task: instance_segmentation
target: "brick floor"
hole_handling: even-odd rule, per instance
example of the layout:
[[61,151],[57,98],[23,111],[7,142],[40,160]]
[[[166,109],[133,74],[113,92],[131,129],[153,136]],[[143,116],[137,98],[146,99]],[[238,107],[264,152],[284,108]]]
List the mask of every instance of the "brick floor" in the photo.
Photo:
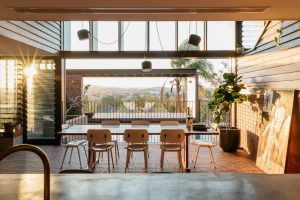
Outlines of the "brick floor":
[[[264,172],[255,165],[255,161],[251,160],[248,154],[244,150],[239,150],[235,153],[228,153],[224,152],[218,147],[214,147],[213,152],[217,168],[215,169],[210,161],[209,155],[206,148],[201,149],[199,155],[196,168],[192,168],[192,172],[201,172],[224,173],[262,173]],[[32,153],[28,152],[18,152],[8,157],[0,163],[0,173],[42,173],[42,164],[38,157]],[[64,148],[60,146],[52,146],[39,146],[48,154],[51,164],[51,173],[57,173],[60,171],[60,167],[64,152]],[[149,161],[148,172],[152,173],[161,172],[160,167],[160,150],[158,144],[150,144],[149,149],[150,156]],[[130,164],[128,172],[139,173],[144,173],[144,164],[143,153],[138,152],[133,154],[133,159]],[[165,157],[164,172],[181,172],[178,165],[176,153],[166,153]],[[111,171],[114,173],[124,173],[126,152],[124,148],[125,144],[120,142],[120,158],[114,169]],[[67,158],[64,165],[64,169],[79,168],[79,164],[77,152],[74,150],[71,162],[69,165]],[[107,173],[107,157],[105,153],[103,159],[100,160],[100,164],[97,164],[96,169],[96,173]],[[81,152],[81,156],[83,163],[83,168],[87,167],[86,159],[83,150]],[[193,148],[191,145],[190,152],[190,162],[192,154]]]

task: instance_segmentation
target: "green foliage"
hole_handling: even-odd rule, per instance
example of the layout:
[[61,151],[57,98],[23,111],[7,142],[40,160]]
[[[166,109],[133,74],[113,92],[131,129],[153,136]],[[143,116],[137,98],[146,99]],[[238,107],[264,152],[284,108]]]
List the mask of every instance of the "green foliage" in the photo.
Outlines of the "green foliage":
[[209,109],[213,111],[214,120],[216,123],[220,123],[220,122],[226,114],[226,113],[230,112],[232,104],[236,102],[236,103],[240,103],[247,100],[247,95],[242,94],[240,93],[242,89],[246,89],[244,85],[240,83],[242,78],[241,76],[237,77],[234,73],[224,73],[223,76],[224,80],[223,83],[214,90],[213,97],[212,101],[208,103]]

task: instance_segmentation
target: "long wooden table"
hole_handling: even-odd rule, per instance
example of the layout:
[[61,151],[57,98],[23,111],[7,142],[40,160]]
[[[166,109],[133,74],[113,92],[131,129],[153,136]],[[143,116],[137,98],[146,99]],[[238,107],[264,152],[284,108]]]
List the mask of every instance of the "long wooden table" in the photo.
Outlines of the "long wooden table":
[[[58,133],[58,134],[63,135],[87,135],[88,128],[89,129],[108,129],[111,131],[112,135],[124,135],[125,128],[126,129],[145,129],[148,131],[149,135],[160,135],[161,130],[164,129],[180,129],[184,130],[185,134],[185,138],[184,159],[184,163],[185,170],[186,172],[190,172],[189,161],[189,136],[194,135],[218,135],[218,132],[212,129],[208,129],[207,131],[196,131],[188,129],[185,125],[186,124],[181,124],[177,126],[174,125],[170,126],[164,126],[156,124],[152,124],[148,126],[140,125],[136,125],[122,124],[120,125],[75,125]],[[94,169],[93,163],[92,160],[92,154],[89,150],[88,158],[89,162],[89,167],[90,169]]]

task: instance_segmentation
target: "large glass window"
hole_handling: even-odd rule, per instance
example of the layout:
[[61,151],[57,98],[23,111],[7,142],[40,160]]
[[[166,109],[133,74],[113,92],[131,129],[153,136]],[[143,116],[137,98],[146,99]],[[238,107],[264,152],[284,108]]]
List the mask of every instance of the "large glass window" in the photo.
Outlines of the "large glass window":
[[28,139],[42,138],[47,139],[54,139],[55,108],[55,80],[54,82],[55,74],[55,63],[51,60],[42,60],[34,62],[29,66],[27,66],[25,72],[27,84],[27,131]]
[[146,22],[136,22],[130,21],[132,22],[124,21],[122,24],[123,28],[122,33],[124,34],[123,39],[123,46],[124,44],[123,50],[128,51],[142,51],[147,50],[146,47]]
[[98,21],[97,24],[97,34],[94,34],[94,35],[97,39],[96,43],[97,43],[98,48],[96,49],[99,51],[118,51],[118,21]]
[[70,34],[71,38],[70,43],[70,50],[73,51],[89,51],[89,41],[88,39],[84,40],[79,40],[77,33],[78,31],[82,29],[86,29],[89,30],[89,22],[87,21],[72,21],[70,25]]
[[233,21],[208,21],[207,24],[207,50],[235,50],[235,22]]
[[169,50],[176,50],[176,48],[175,41],[176,43],[175,34],[175,22],[157,22],[153,21],[155,22],[150,22],[150,50],[156,51]]
[[[196,34],[200,36],[201,38],[199,49],[202,50],[204,49],[204,22],[196,21],[189,21],[191,22],[185,21],[181,21],[179,22],[178,23],[178,45],[179,51],[181,48],[181,44],[182,46],[183,42],[188,41],[190,34]],[[187,50],[189,49],[185,49],[183,50]]]

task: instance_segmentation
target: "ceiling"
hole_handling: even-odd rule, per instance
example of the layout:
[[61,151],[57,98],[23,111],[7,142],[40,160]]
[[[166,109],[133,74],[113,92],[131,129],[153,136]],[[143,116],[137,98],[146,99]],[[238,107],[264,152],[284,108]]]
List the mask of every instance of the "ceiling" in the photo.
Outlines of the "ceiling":
[[300,19],[300,1],[298,0],[218,0],[152,0],[148,1],[144,0],[111,0],[107,1],[95,0],[25,0],[1,0],[0,9],[0,20],[237,20],[263,20],[294,19]]

